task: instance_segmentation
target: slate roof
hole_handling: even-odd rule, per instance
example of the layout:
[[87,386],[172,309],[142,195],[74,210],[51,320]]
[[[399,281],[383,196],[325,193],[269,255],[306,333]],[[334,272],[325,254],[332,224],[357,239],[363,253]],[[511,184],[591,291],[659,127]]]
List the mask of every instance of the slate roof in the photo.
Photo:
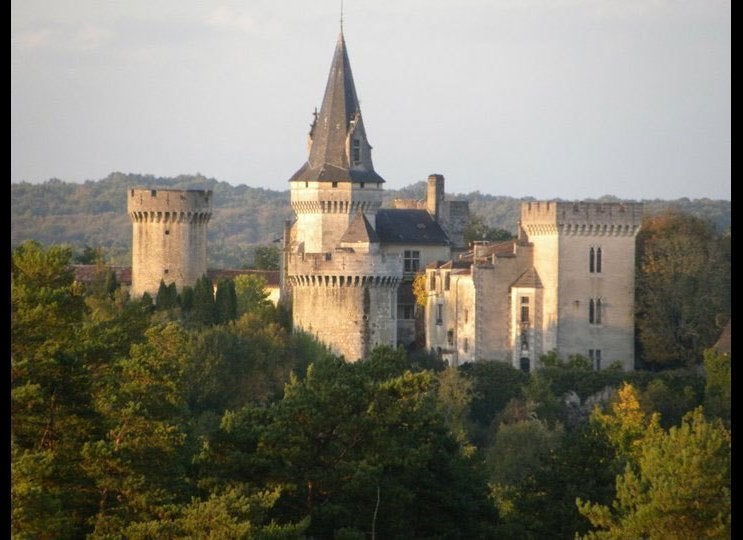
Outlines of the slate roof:
[[533,266],[515,280],[511,287],[538,288],[542,288],[542,284],[537,272]]
[[340,241],[342,243],[362,243],[366,242],[371,243],[379,243],[379,237],[367,219],[363,212],[358,212],[343,235]]
[[374,171],[372,167],[350,169],[346,152],[346,140],[352,120],[356,122],[356,132],[366,139],[363,124],[361,120],[359,102],[356,92],[343,34],[342,31],[338,38],[322,104],[321,109],[314,122],[310,134],[312,143],[308,161],[291,177],[290,181],[331,181],[384,182],[383,178]]
[[426,210],[404,209],[380,209],[376,215],[376,231],[382,243],[391,244],[449,245],[450,242],[446,234],[440,226],[430,215]]

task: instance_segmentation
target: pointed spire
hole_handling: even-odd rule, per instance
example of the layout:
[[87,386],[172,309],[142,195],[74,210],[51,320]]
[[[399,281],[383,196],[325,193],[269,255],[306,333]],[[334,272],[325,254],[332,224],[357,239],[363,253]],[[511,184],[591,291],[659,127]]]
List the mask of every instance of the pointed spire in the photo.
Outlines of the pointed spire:
[[371,148],[367,140],[347,52],[342,30],[338,37],[323,100],[320,111],[315,118],[310,135],[311,139],[308,161],[289,181],[313,180],[385,182],[374,170],[371,160]]

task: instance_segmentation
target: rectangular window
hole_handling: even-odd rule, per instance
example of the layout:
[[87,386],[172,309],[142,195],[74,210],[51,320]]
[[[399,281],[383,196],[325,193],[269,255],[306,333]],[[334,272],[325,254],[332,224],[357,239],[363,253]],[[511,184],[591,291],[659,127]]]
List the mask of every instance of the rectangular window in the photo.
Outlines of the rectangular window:
[[468,321],[468,310],[466,307],[464,310],[464,323],[467,323]]
[[521,322],[524,323],[528,323],[529,321],[529,306],[521,306]]
[[598,247],[598,248],[591,247],[589,250],[589,273],[602,273],[602,248]]
[[465,337],[464,340],[463,344],[463,348],[464,352],[468,352],[469,348],[469,345],[468,338]]
[[332,182],[331,186],[333,187],[331,188],[337,188],[338,186],[338,182],[336,181],[337,182]]
[[443,305],[441,304],[437,304],[436,307],[436,323],[437,325],[441,325],[443,321]]
[[397,315],[398,319],[403,319],[407,320],[415,318],[415,312],[414,305],[410,304],[399,304],[397,307]]
[[448,291],[449,289],[450,291],[450,272],[446,272],[444,276],[444,290]]
[[596,325],[600,325],[602,322],[602,299],[600,298],[596,299],[592,298],[589,301],[589,305],[588,314],[589,324]]
[[353,142],[352,157],[354,164],[355,164],[359,163],[360,159],[360,142],[358,139],[354,139]]
[[595,358],[594,369],[598,371],[599,370],[601,369],[601,350],[596,348],[595,353]]
[[403,258],[404,266],[404,272],[413,273],[418,271],[420,266],[420,252],[417,250],[404,250]]
[[431,272],[429,282],[429,290],[431,291],[435,291],[435,287],[436,275],[434,272]]
[[454,344],[454,332],[451,328],[447,333],[447,342],[449,346],[453,346]]

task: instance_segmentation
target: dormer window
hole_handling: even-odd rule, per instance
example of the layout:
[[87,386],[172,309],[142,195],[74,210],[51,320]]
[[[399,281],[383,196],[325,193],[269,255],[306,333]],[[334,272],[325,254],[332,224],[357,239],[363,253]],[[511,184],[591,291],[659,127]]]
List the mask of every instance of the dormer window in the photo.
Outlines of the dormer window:
[[354,164],[358,164],[360,161],[360,141],[357,139],[353,139],[352,146],[352,160]]

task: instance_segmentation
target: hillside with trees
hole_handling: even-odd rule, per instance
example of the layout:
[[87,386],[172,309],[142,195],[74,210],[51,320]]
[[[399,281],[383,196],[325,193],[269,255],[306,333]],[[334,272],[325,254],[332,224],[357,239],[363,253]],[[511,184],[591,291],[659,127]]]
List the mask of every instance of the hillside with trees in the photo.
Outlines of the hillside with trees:
[[[731,534],[731,351],[706,346],[698,363],[687,350],[700,344],[683,340],[672,353],[676,361],[659,360],[655,370],[592,370],[587,358],[544,355],[541,369],[526,374],[505,362],[480,362],[449,368],[435,356],[381,346],[357,363],[347,363],[305,334],[292,332],[284,309],[269,302],[260,279],[200,280],[180,291],[163,283],[155,298],[129,299],[104,267],[88,286],[72,280],[72,247],[25,242],[11,252],[10,454],[11,536],[15,538],[451,538],[729,538]],[[644,245],[665,245],[673,229],[700,238],[706,230],[664,219],[650,228]],[[646,272],[674,266],[672,259],[653,265],[663,251],[647,248]]]
[[[213,215],[208,228],[208,264],[210,268],[241,268],[254,265],[255,247],[271,245],[281,237],[285,220],[292,219],[288,191],[275,191],[241,185],[235,186],[202,176],[184,175],[173,178],[115,172],[104,179],[77,184],[52,179],[41,184],[11,183],[11,246],[17,246],[27,240],[34,240],[44,244],[69,244],[80,255],[86,246],[102,250],[106,260],[111,264],[129,265],[131,257],[131,225],[126,212],[126,190],[133,187],[156,187],[176,189],[209,189],[213,191]],[[520,199],[472,192],[468,194],[452,194],[451,198],[469,201],[472,216],[490,230],[516,232],[520,204],[530,198]],[[731,221],[731,201],[704,199],[681,199],[670,201],[644,201],[646,216],[655,215],[671,208],[710,222],[718,232],[729,230]],[[419,182],[402,189],[385,191],[385,204],[396,198],[409,198],[422,200],[425,196],[425,182]],[[616,201],[616,197],[606,196],[601,201]]]

